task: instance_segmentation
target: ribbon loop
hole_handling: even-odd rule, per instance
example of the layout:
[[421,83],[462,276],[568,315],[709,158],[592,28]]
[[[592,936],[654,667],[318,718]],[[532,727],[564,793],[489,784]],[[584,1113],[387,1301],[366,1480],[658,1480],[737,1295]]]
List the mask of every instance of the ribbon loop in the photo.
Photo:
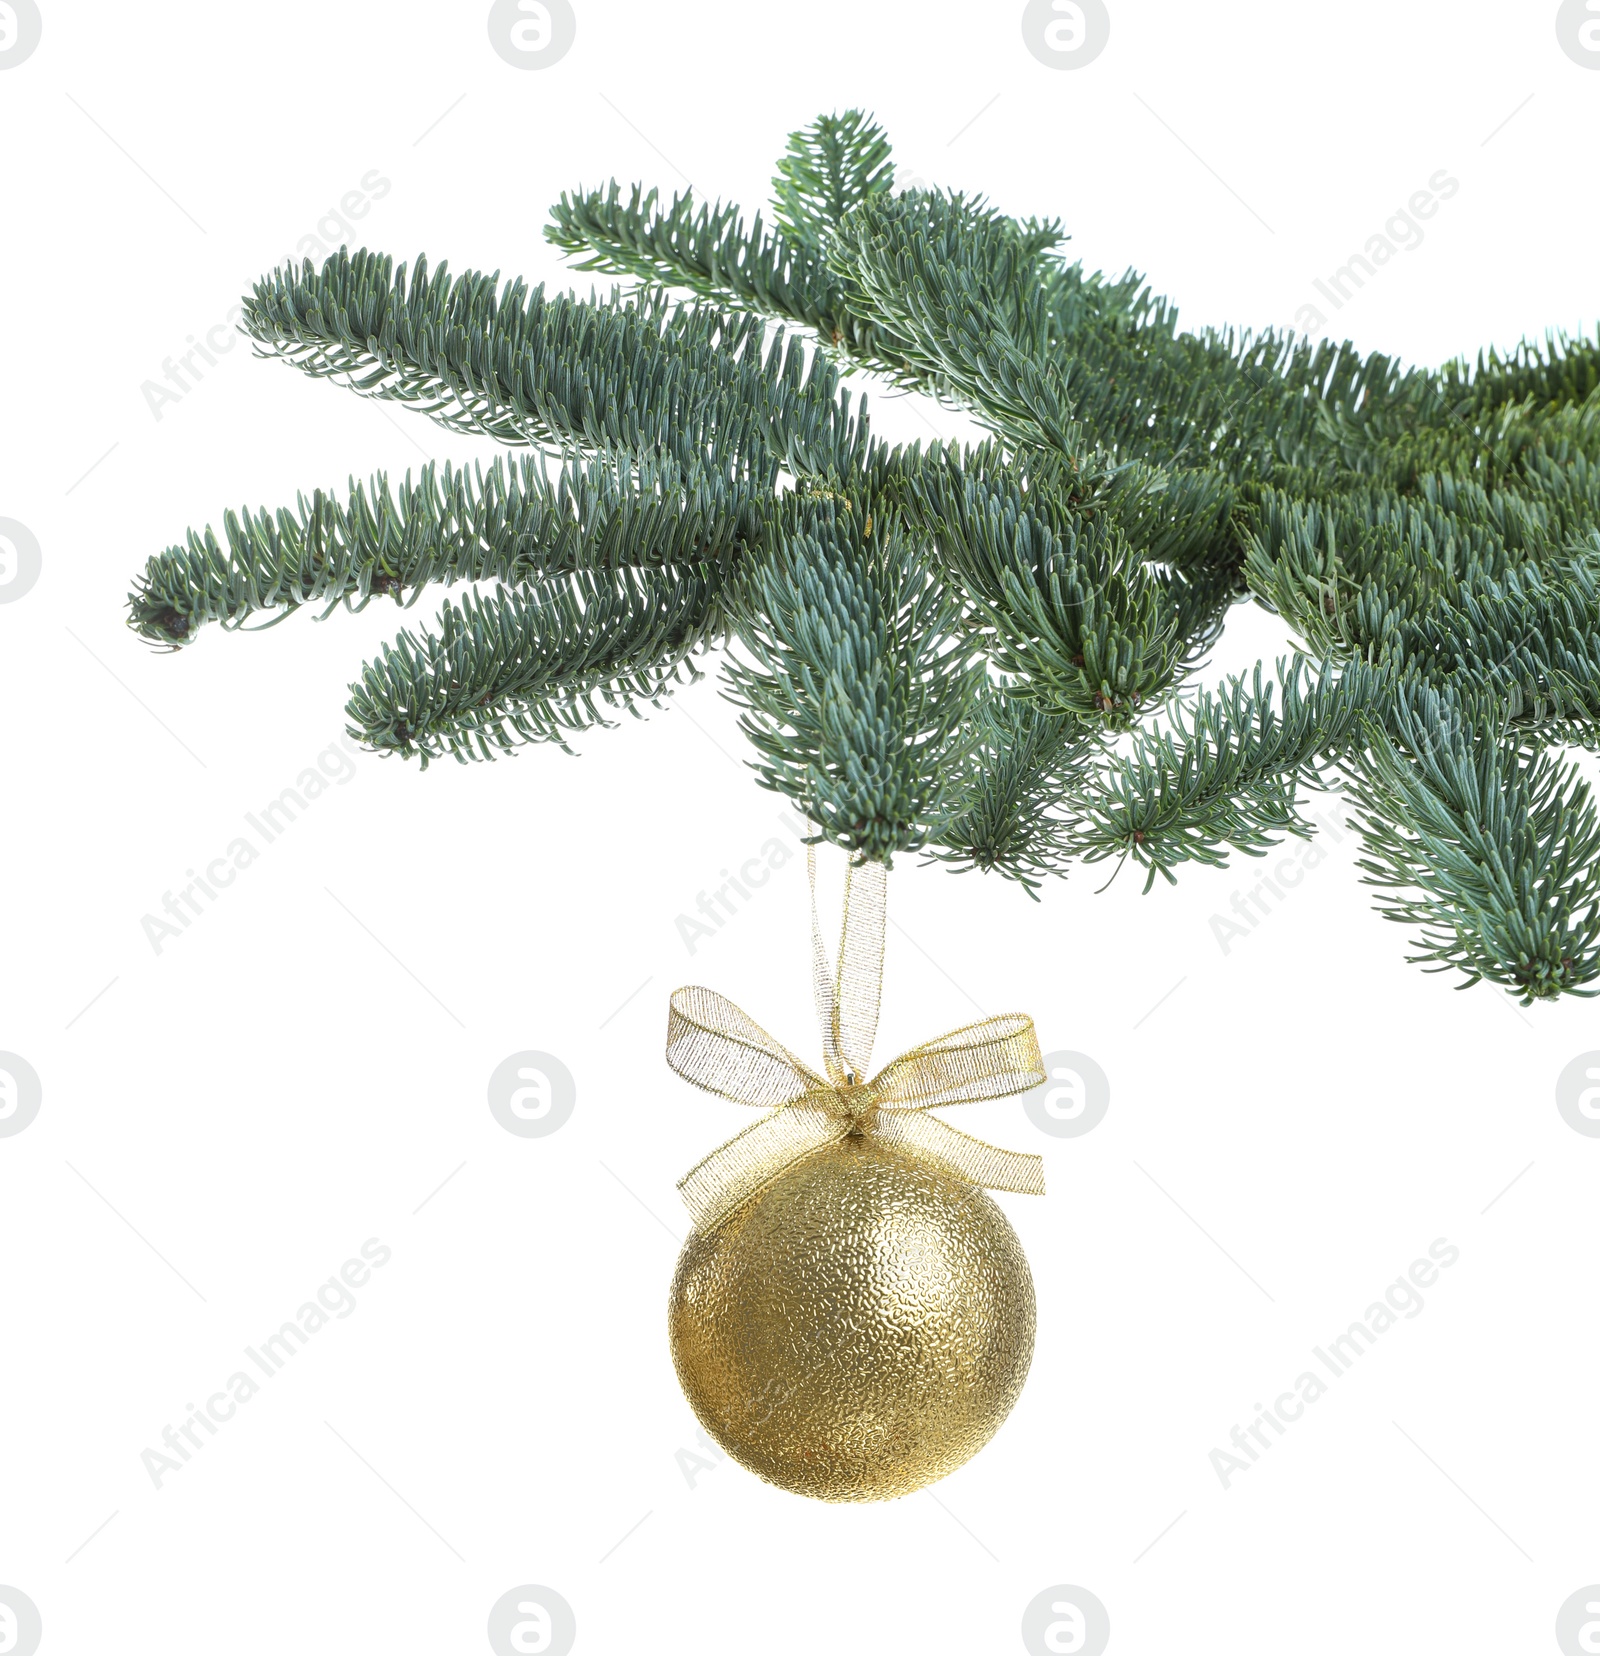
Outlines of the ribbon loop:
[[1016,1013],[968,1024],[900,1055],[870,1081],[865,1079],[878,1022],[886,920],[884,864],[854,864],[847,870],[843,922],[836,966],[830,968],[818,918],[815,855],[812,847],[807,858],[811,889],[813,984],[823,1039],[826,1079],[812,1070],[726,997],[702,987],[682,987],[671,996],[666,1057],[674,1071],[703,1090],[770,1112],[701,1161],[678,1184],[698,1229],[709,1229],[803,1156],[849,1135],[869,1135],[910,1161],[984,1188],[1043,1194],[1042,1157],[997,1147],[961,1132],[928,1112],[937,1107],[994,1099],[1029,1090],[1046,1081],[1032,1020]]
[[924,1110],[940,1106],[995,1099],[1032,1089],[1046,1080],[1032,1020],[1023,1014],[1005,1014],[960,1027],[891,1061],[873,1083],[881,1098],[898,1109]]
[[680,1076],[703,1089],[744,1104],[775,1109],[791,1105],[812,1094],[831,1094],[832,1088],[723,995],[701,987],[686,987],[673,992],[670,1003],[666,1061]]

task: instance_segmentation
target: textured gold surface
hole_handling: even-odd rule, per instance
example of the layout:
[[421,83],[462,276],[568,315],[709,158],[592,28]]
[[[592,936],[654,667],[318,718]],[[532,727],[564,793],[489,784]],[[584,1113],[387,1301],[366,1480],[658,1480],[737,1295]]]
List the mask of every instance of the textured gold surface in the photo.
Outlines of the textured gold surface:
[[942,1477],[976,1454],[1002,1423],[1023,1386],[1033,1351],[1036,1300],[1026,1258],[1004,1214],[982,1190],[896,1156],[869,1134],[830,1143],[790,1167],[713,1229],[692,1234],[678,1262],[670,1302],[670,1340],[681,1385],[706,1431],[735,1459],[775,1485],[824,1500],[875,1500],[905,1495]]

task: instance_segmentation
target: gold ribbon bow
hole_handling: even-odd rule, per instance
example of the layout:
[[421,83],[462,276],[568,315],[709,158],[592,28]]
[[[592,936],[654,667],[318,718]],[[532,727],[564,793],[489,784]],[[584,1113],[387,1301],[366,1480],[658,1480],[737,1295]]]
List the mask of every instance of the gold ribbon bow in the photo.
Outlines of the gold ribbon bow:
[[989,1100],[1030,1090],[1047,1080],[1031,1018],[1018,1014],[996,1016],[962,1027],[902,1054],[870,1080],[865,1079],[878,1020],[884,947],[886,867],[879,862],[853,865],[847,870],[842,934],[836,969],[830,969],[817,911],[815,848],[807,851],[812,903],[813,982],[823,1041],[826,1078],[804,1064],[726,997],[701,987],[683,987],[671,995],[666,1058],[676,1073],[702,1089],[770,1113],[714,1151],[680,1180],[678,1187],[698,1229],[710,1229],[785,1168],[822,1146],[852,1134],[871,1134],[907,1159],[984,1188],[1043,1195],[1042,1157],[993,1146],[959,1131],[926,1112],[940,1106]]

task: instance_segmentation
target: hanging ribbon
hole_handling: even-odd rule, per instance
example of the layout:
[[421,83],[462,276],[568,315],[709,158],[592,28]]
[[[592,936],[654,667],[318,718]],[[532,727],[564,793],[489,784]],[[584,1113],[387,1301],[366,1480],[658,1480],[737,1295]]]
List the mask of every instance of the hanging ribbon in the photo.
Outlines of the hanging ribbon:
[[928,1112],[936,1107],[989,1100],[1030,1090],[1046,1081],[1032,1020],[1014,1013],[966,1025],[902,1054],[869,1081],[866,1077],[878,1021],[884,948],[886,867],[880,863],[853,864],[847,869],[842,933],[836,966],[830,967],[818,917],[815,847],[808,850],[814,992],[823,1041],[825,1076],[812,1070],[724,996],[702,987],[683,987],[671,995],[666,1058],[678,1075],[707,1091],[770,1112],[706,1157],[678,1185],[698,1229],[711,1228],[787,1167],[813,1151],[847,1136],[869,1134],[910,1161],[984,1188],[1043,1195],[1042,1157],[996,1147],[959,1131]]

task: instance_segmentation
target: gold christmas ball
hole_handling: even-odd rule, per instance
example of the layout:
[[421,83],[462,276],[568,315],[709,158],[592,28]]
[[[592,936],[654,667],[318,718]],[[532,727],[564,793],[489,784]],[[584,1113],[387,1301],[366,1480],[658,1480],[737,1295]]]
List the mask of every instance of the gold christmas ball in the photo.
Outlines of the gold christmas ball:
[[1021,1391],[1033,1352],[1035,1292],[1021,1245],[1003,1213],[984,1191],[906,1160],[865,1135],[842,1138],[785,1170],[720,1224],[690,1237],[677,1264],[670,1300],[670,1340],[680,1384],[705,1430],[728,1454],[764,1479],[793,1492],[830,1501],[888,1499],[925,1487],[970,1459],[998,1429]]

